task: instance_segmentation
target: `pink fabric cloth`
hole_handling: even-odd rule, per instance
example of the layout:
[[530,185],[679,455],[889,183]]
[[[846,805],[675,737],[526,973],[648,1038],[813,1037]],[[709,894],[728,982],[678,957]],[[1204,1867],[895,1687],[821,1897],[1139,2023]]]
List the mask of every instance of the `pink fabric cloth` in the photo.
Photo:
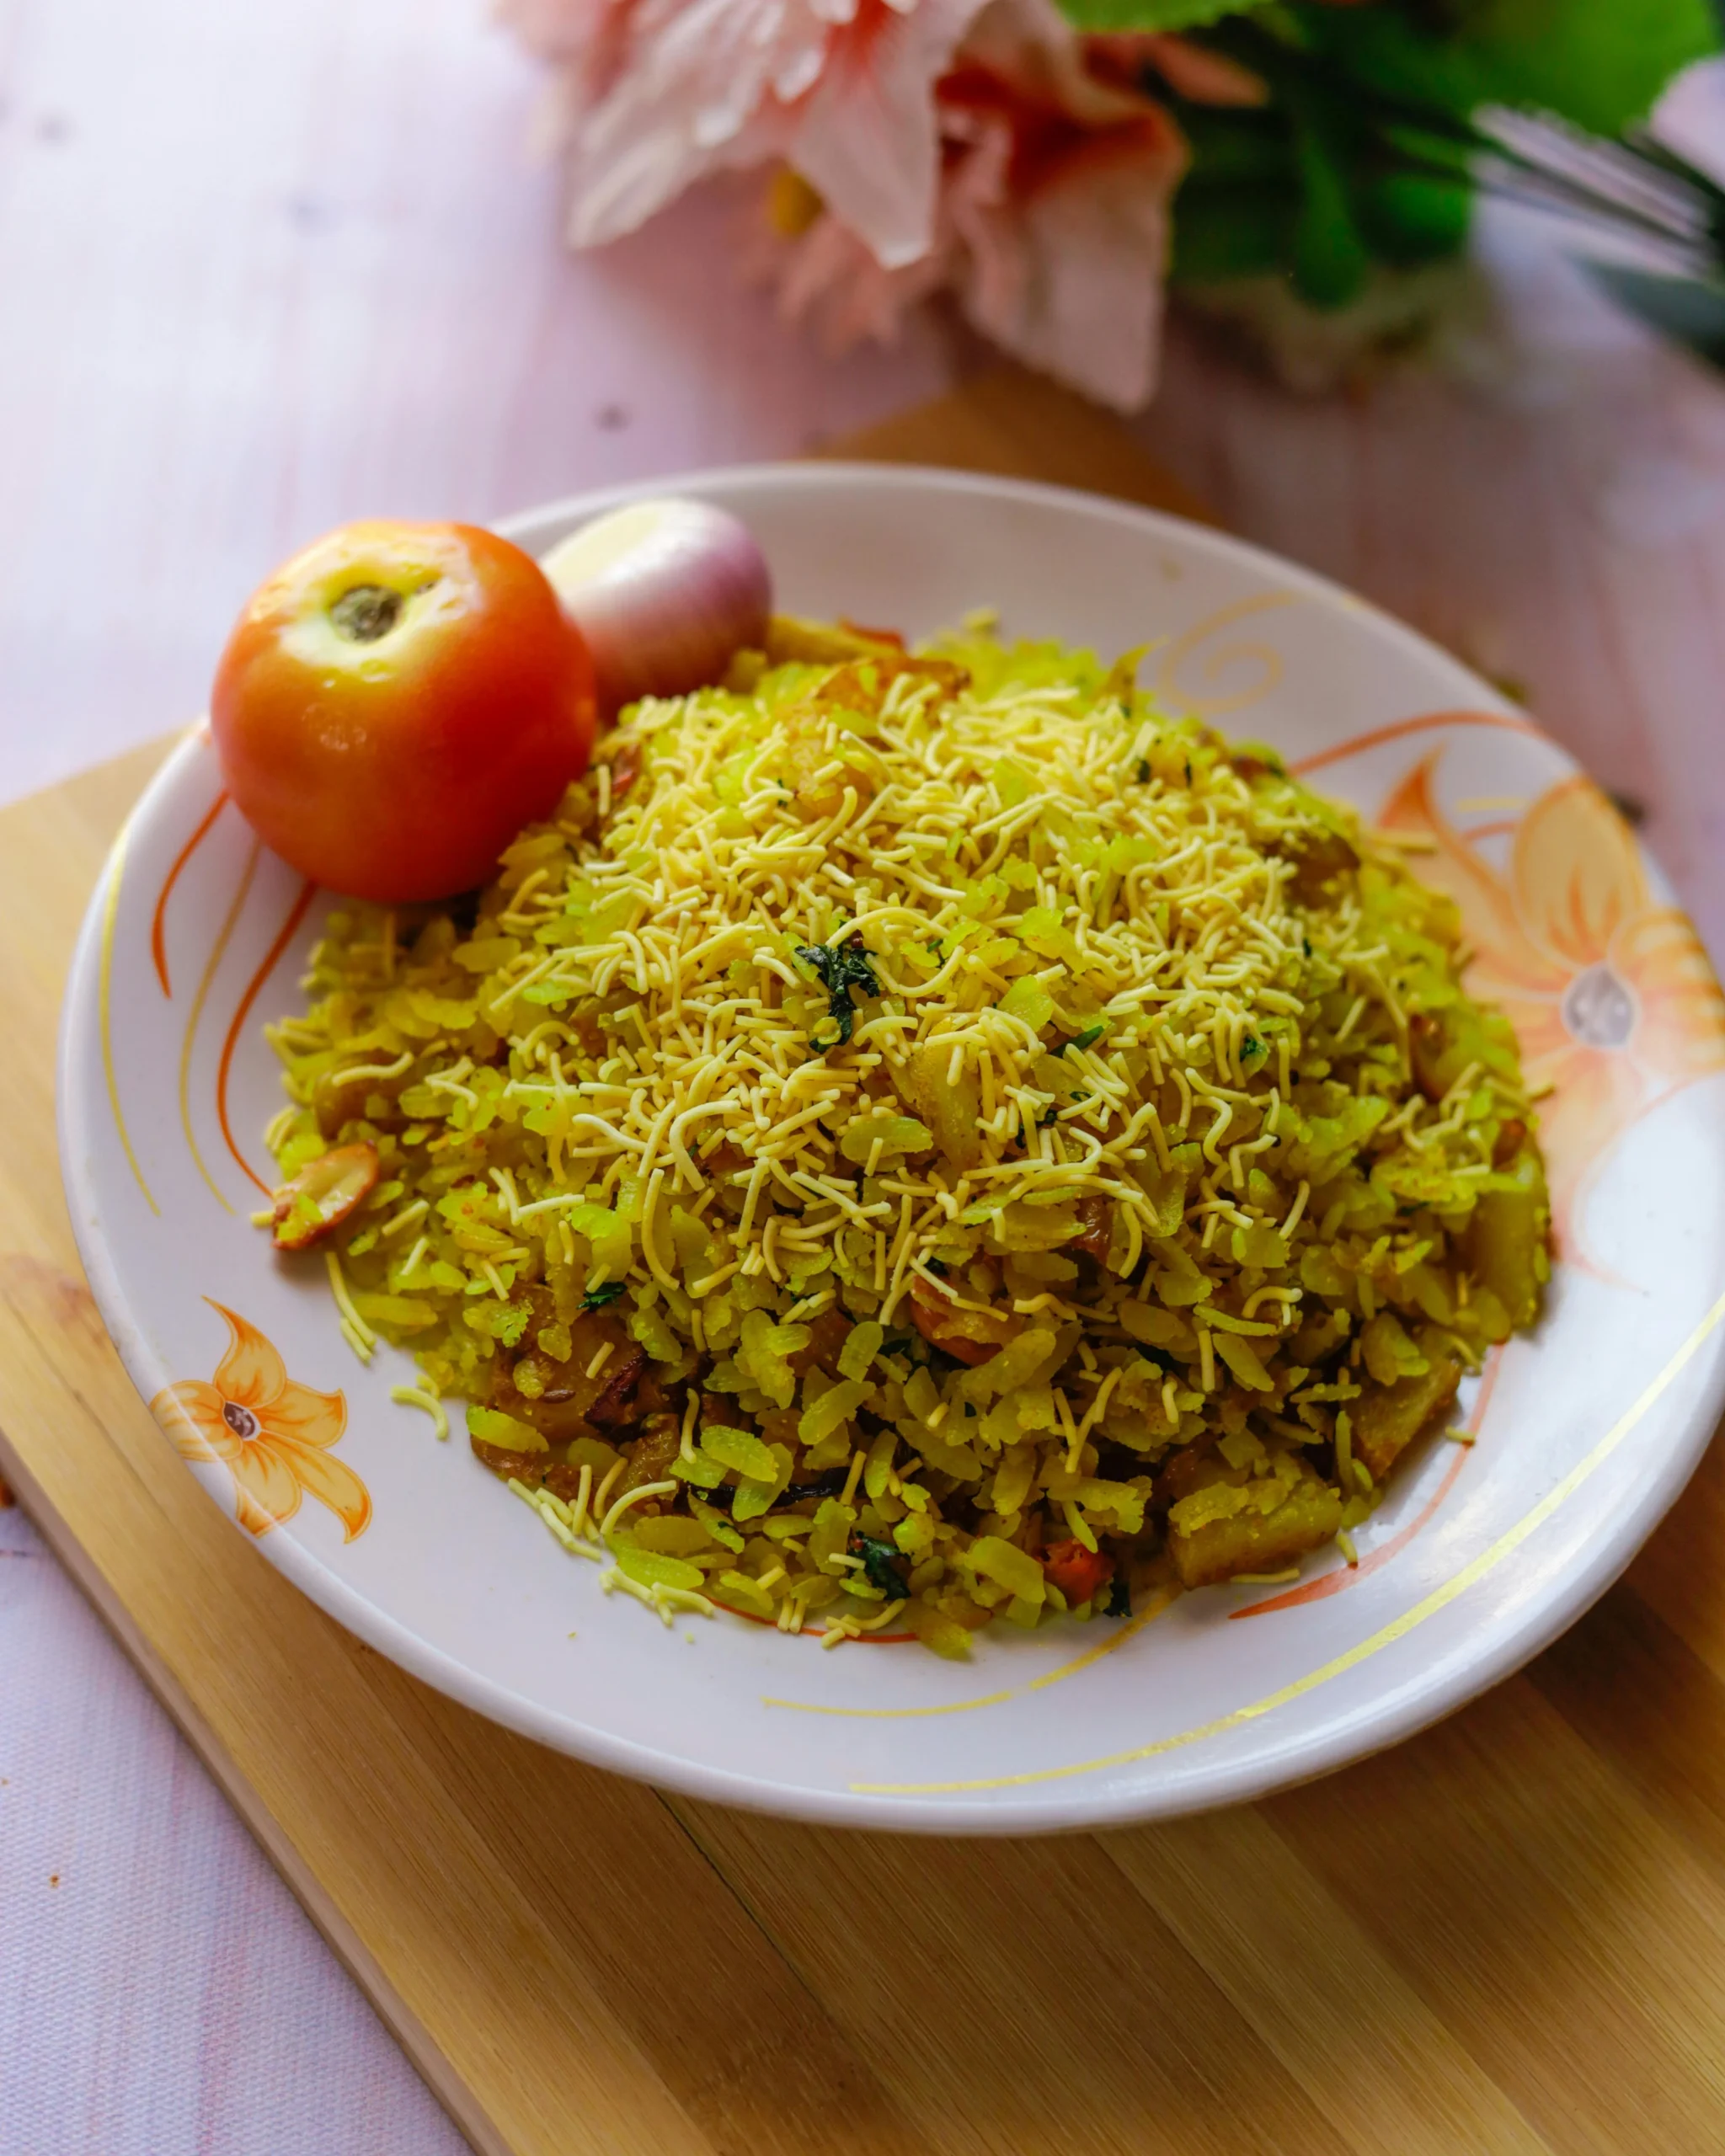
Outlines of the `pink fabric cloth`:
[[[620,478],[789,453],[935,392],[948,377],[936,335],[832,368],[739,285],[724,195],[689,200],[638,239],[582,261],[560,246],[557,176],[529,148],[541,73],[473,0],[254,0],[225,9],[200,0],[0,0],[7,62],[0,169],[0,798],[5,802],[190,719],[244,594],[285,552],[342,518],[369,514],[486,518]],[[16,1509],[0,1510],[0,2156],[454,2156],[465,2146],[107,1634]]]
[[174,2156],[195,2151],[215,2156],[458,2156],[466,2145],[333,1958],[279,1878],[85,1603],[16,1508],[0,1513],[0,2145],[3,2156]]

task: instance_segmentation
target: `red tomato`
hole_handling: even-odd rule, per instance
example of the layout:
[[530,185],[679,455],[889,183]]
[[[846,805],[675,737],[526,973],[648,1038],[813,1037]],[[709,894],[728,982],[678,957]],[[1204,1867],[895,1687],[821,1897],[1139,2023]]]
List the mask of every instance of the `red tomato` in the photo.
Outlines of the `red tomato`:
[[253,595],[223,654],[211,695],[211,723],[223,772],[237,804],[266,843],[302,873],[339,891],[387,904],[441,899],[483,883],[521,825],[548,814],[589,760],[595,725],[594,672],[585,646],[535,561],[490,531],[465,525],[377,521],[344,526],[292,558]]
[[1070,1605],[1091,1600],[1114,1572],[1114,1559],[1103,1553],[1092,1551],[1075,1538],[1057,1544],[1048,1550],[1044,1561],[1046,1575],[1062,1593]]

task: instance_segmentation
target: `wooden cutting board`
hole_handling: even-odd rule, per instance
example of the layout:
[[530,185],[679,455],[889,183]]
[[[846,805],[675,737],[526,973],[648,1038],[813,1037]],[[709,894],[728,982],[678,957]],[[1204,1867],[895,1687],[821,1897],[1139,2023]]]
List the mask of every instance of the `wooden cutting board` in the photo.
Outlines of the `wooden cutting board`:
[[[1160,1828],[1034,1843],[936,1842],[807,1829],[663,1796],[534,1747],[424,1689],[302,1600],[204,1497],[131,1392],[81,1278],[60,1193],[51,1102],[56,1006],[77,922],[104,849],[163,747],[158,744],[0,814],[0,994],[12,1054],[0,1139],[0,1468],[475,2148],[524,2156],[593,2151],[700,2156],[918,2156],[921,2152],[1214,2152],[1700,2151],[1725,2149],[1725,1469],[1719,1449],[1628,1579],[1533,1668],[1434,1731],[1380,1758],[1262,1805]],[[1202,514],[1112,423],[1045,387],[998,375],[846,447],[847,452],[1028,473]]]

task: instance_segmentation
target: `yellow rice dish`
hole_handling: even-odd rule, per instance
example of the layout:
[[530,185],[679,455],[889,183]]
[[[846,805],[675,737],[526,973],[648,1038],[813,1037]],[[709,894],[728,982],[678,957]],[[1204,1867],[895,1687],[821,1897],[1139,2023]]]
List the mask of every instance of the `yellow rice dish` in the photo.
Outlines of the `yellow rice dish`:
[[619,1588],[664,1614],[720,1608],[828,1640],[908,1632],[953,1656],[985,1625],[1122,1615],[1149,1589],[1282,1575],[1365,1519],[1409,1444],[1445,1430],[1462,1374],[1538,1312],[1549,1262],[1545,1180],[1510,1027],[1462,992],[1456,916],[1388,842],[1287,775],[1271,750],[1230,745],[1082,652],[967,633],[915,658],[869,635],[782,622],[719,687],[628,711],[551,823],[524,831],[477,902],[398,916],[357,908],[333,913],[309,973],[310,1011],[272,1029],[291,1101],[270,1132],[287,1194],[350,1180],[321,1241],[349,1339],[365,1355],[380,1334],[418,1357],[417,1404],[462,1400],[473,1451]]

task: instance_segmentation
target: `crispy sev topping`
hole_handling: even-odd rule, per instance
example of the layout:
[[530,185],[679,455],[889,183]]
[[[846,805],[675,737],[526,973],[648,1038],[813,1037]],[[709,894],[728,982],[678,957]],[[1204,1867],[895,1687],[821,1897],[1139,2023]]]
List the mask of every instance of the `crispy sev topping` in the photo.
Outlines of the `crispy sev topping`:
[[1453,1374],[1537,1308],[1546,1218],[1531,1113],[1507,1025],[1461,995],[1455,912],[1354,817],[1289,778],[1272,750],[1236,751],[1081,654],[968,638],[918,661],[799,627],[781,664],[740,668],[737,686],[633,707],[551,822],[523,833],[467,921],[442,911],[409,928],[339,913],[313,959],[312,1013],[275,1029],[297,1113],[273,1128],[285,1176],[328,1143],[317,1111],[339,1081],[344,1139],[378,1148],[384,1179],[340,1231],[348,1323],[414,1344],[432,1380],[569,1446],[557,1475],[662,1491],[618,1529],[620,1582],[668,1594],[715,1574],[717,1599],[793,1630],[821,1608],[868,1630],[863,1600],[903,1599],[905,1624],[942,1652],[1008,1602],[1014,1621],[1130,1597],[1128,1560],[1166,1544],[1188,1583],[1275,1566],[1365,1517],[1390,1460],[1454,1395]]

